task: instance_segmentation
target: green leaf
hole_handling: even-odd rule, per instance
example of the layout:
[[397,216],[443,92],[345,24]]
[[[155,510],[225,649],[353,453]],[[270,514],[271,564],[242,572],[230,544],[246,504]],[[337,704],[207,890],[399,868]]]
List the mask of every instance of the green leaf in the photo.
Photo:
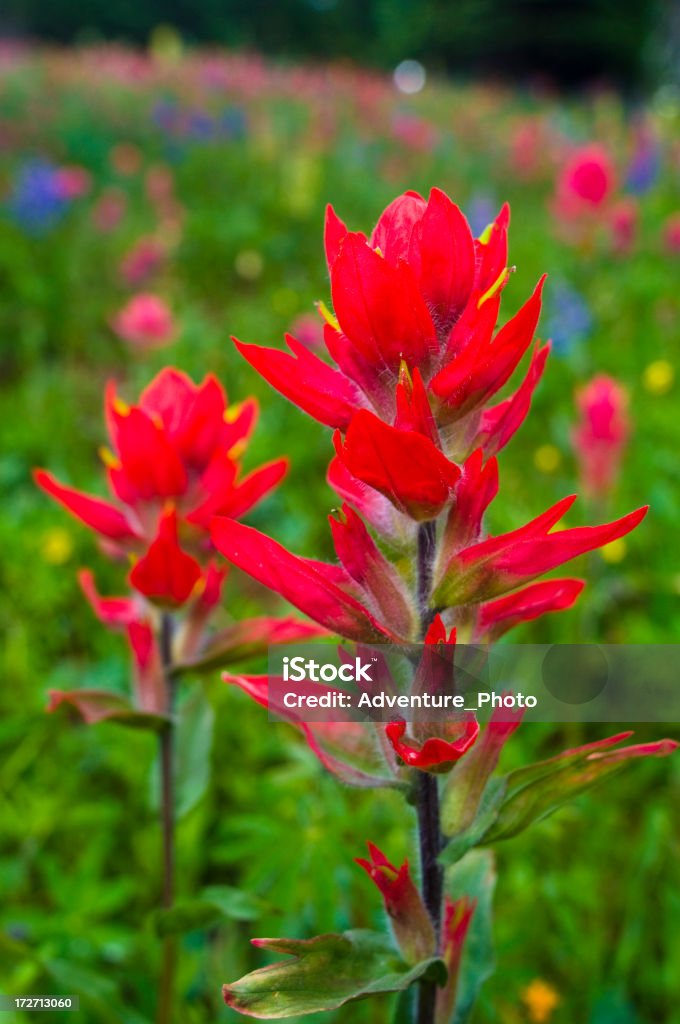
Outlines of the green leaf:
[[572,757],[543,762],[510,773],[506,778],[506,797],[494,823],[483,837],[484,844],[513,837],[535,822],[542,820],[564,804],[606,777],[620,771],[625,765],[626,761],[600,759],[588,761],[585,754],[577,754]]
[[428,959],[412,967],[404,963],[387,937],[370,931],[356,930],[338,934],[321,935],[309,940],[281,939],[260,939],[253,942],[261,948],[290,955],[292,958],[252,972],[231,985],[225,985],[223,991],[226,1003],[241,1013],[262,1019],[285,1018],[334,1009],[350,1001],[377,994],[403,991],[415,982],[426,977],[441,984],[446,980],[446,968],[440,959]]
[[165,716],[142,711],[135,708],[127,697],[112,691],[93,689],[81,689],[70,691],[51,691],[49,710],[53,711],[61,705],[67,705],[76,710],[86,724],[96,724],[102,721],[112,721],[125,726],[160,731],[167,726],[168,720]]
[[452,1024],[463,1024],[468,1020],[482,984],[493,972],[495,965],[492,924],[492,904],[496,875],[493,857],[490,851],[474,850],[446,873],[446,891],[453,900],[465,895],[477,902],[466,938],[457,984],[455,1011]]
[[209,886],[202,891],[201,897],[217,906],[225,917],[235,920],[246,921],[251,921],[256,919],[266,910],[270,909],[267,903],[251,894],[230,886]]
[[[177,818],[181,818],[194,808],[206,791],[210,778],[210,765],[214,720],[214,711],[201,686],[196,685],[180,706],[178,711],[175,729],[175,746],[174,769],[176,798],[175,811]],[[152,808],[158,810],[160,786],[158,760],[155,761],[151,773],[150,801]]]
[[179,902],[170,910],[163,909],[154,911],[150,918],[158,937],[195,931],[218,924],[226,919],[244,921],[255,920],[265,908],[264,903],[235,888],[215,886],[204,889],[199,898],[195,900]]
[[187,699],[181,706],[176,731],[176,760],[175,764],[177,797],[176,812],[178,818],[188,813],[199,801],[206,791],[210,778],[210,766],[214,721],[214,711],[201,686],[195,686]]

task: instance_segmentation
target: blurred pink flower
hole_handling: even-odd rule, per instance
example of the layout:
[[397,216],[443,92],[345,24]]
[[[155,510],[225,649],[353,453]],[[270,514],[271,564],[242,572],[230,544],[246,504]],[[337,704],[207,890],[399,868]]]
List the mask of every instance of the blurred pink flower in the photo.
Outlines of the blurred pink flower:
[[419,117],[411,115],[399,115],[393,119],[392,129],[393,137],[412,149],[421,152],[430,152],[435,148],[439,137],[437,130],[431,123]]
[[545,148],[545,142],[541,123],[535,118],[526,117],[518,121],[513,127],[510,134],[508,159],[511,169],[520,179],[528,181],[535,179],[540,171]]
[[165,346],[174,339],[176,329],[171,312],[165,302],[159,296],[149,293],[140,293],[132,298],[112,320],[112,328],[122,339],[139,349],[149,349]]
[[609,216],[610,233],[613,251],[620,254],[625,254],[631,251],[636,241],[639,210],[637,201],[631,197],[623,197],[612,206]]
[[165,259],[166,254],[163,246],[157,239],[150,237],[141,237],[122,259],[119,270],[121,277],[126,284],[132,287],[138,286],[149,280],[161,267]]
[[127,197],[120,189],[113,187],[103,192],[92,210],[92,218],[95,228],[103,233],[111,232],[117,228],[125,214],[127,207]]
[[601,144],[589,144],[575,151],[559,177],[557,187],[558,195],[570,201],[589,205],[593,207],[599,207],[610,197],[615,185],[615,171],[610,157],[606,149]]
[[572,434],[572,442],[577,457],[584,490],[593,498],[604,498],[611,492],[616,483],[624,450],[630,433],[630,424],[627,411],[628,397],[626,390],[619,382],[606,375],[597,375],[576,393],[576,401],[581,417]]
[[58,170],[57,175],[59,187],[64,198],[70,200],[83,196],[90,190],[91,184],[91,175],[86,169],[78,165],[65,165]]
[[669,252],[677,255],[680,254],[680,212],[676,212],[669,217],[664,224],[663,233],[663,238],[665,247]]
[[174,196],[174,180],[172,172],[168,167],[162,164],[153,164],[147,171],[145,177],[145,189],[147,196],[152,203],[157,204],[161,204]]

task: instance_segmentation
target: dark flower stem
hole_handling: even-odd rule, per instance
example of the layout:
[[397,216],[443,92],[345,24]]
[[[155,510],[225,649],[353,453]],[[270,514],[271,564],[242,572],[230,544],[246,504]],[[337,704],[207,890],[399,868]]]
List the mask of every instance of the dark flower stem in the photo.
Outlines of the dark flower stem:
[[[440,936],[444,875],[438,859],[442,846],[440,821],[438,785],[436,776],[423,771],[418,773],[418,785],[416,795],[422,891],[423,901],[432,921],[436,938]],[[434,521],[420,524],[418,532],[417,594],[422,636],[426,633],[432,617],[429,605],[436,538]],[[419,983],[416,1012],[416,1024],[434,1024],[436,1001],[436,983],[428,981]]]
[[[161,790],[160,810],[162,837],[163,888],[162,903],[164,909],[171,909],[174,903],[175,843],[174,749],[175,745],[175,725],[174,721],[175,689],[172,658],[172,644],[174,624],[170,614],[164,612],[161,618],[160,641],[160,651],[166,694],[168,723],[160,734],[160,768]],[[157,1013],[157,1024],[170,1024],[174,1000],[174,984],[176,965],[176,939],[173,934],[163,938],[162,961],[159,982]]]

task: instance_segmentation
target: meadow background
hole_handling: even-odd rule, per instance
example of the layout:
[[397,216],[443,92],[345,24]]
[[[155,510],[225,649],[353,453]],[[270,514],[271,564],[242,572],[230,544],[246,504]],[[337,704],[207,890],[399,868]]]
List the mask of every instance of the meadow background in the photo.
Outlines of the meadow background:
[[[99,42],[65,48],[8,40],[0,45],[0,502],[2,685],[0,693],[0,992],[79,993],[83,1022],[139,1024],[153,1020],[158,952],[152,921],[160,887],[154,796],[154,737],[111,725],[90,728],[44,711],[48,689],[103,685],[125,689],[128,666],[123,642],[96,622],[75,581],[79,566],[95,568],[102,592],[120,592],[125,569],[107,562],[91,537],[35,489],[30,469],[42,464],[73,485],[100,493],[103,385],[112,376],[130,399],[169,361],[198,378],[213,370],[235,401],[256,394],[262,417],[247,457],[251,466],[285,452],[293,463],[287,480],[248,520],[303,555],[331,557],[326,517],[335,500],[324,482],[330,435],[269,389],[236,354],[229,336],[272,345],[329,290],[321,240],[327,201],[355,229],[369,230],[385,204],[405,189],[443,188],[463,207],[478,233],[507,199],[511,204],[510,260],[517,268],[506,290],[504,317],[516,310],[543,271],[549,274],[540,334],[555,345],[530,417],[501,459],[501,496],[491,514],[494,529],[512,528],[579,486],[572,444],[576,388],[601,371],[627,387],[632,431],[621,478],[605,509],[580,502],[569,522],[619,515],[646,501],[653,507],[642,528],[578,568],[591,582],[576,609],[513,634],[513,641],[674,643],[680,592],[677,521],[680,490],[677,362],[680,353],[679,100],[669,82],[630,92],[630,78],[644,82],[643,66],[625,65],[620,82],[565,93],[537,76],[512,85],[485,77],[456,82],[434,73],[417,93],[401,92],[390,73],[341,60],[282,59],[183,43],[177,31],[161,27],[144,48]],[[413,827],[397,796],[341,790],[288,727],[269,724],[262,709],[223,686],[216,675],[191,682],[193,706],[185,721],[178,877],[180,899],[218,891],[222,916],[182,937],[177,1021],[188,1024],[237,1019],[221,1002],[220,985],[264,961],[246,942],[251,935],[303,935],[380,924],[379,900],[353,859],[371,838],[397,858],[409,851]],[[497,971],[484,988],[474,1024],[678,1024],[680,1020],[679,762],[674,758],[642,764],[498,850]],[[595,214],[584,238],[554,214],[555,179],[575,146],[595,141],[605,147],[617,172],[612,202],[635,220]],[[126,342],[112,324],[137,292],[153,292],[166,302],[175,323],[174,341],[158,351]],[[603,734],[606,727],[533,726],[513,736],[506,762],[519,764]],[[233,570],[227,589],[225,617],[281,609],[280,603]],[[352,1005],[325,1020],[383,1023],[391,1019],[392,1003],[385,999]],[[554,988],[560,1002],[544,1016],[525,991],[537,978]],[[140,240],[151,241],[155,259],[133,265]],[[639,739],[680,731],[640,726]]]

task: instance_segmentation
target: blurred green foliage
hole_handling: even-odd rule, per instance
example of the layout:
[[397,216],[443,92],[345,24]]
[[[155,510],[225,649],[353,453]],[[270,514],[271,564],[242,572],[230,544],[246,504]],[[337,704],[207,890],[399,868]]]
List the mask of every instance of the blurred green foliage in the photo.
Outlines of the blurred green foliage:
[[[664,244],[664,224],[677,207],[677,110],[665,103],[640,111],[656,140],[661,167],[653,185],[638,197],[639,226],[632,248],[619,253],[602,223],[587,248],[564,241],[550,209],[554,180],[569,145],[594,137],[607,143],[623,184],[634,147],[634,126],[614,93],[577,103],[500,89],[433,85],[414,98],[396,95],[383,81],[360,73],[282,71],[256,59],[162,52],[148,62],[123,50],[4,56],[0,102],[2,229],[0,233],[0,453],[3,662],[0,731],[0,990],[79,993],[84,1022],[152,1021],[159,956],[154,930],[160,887],[159,849],[153,798],[154,738],[108,725],[90,729],[44,711],[47,689],[93,684],[125,689],[127,668],[121,641],[95,622],[74,580],[79,565],[94,567],[102,592],[117,593],[124,587],[124,568],[107,563],[92,539],[32,486],[30,468],[41,464],[83,489],[101,490],[102,392],[111,376],[130,399],[169,360],[196,376],[215,370],[235,401],[253,392],[262,400],[261,422],[248,456],[252,465],[286,451],[293,461],[289,478],[249,519],[303,555],[330,556],[326,517],[334,499],[322,479],[331,448],[329,434],[268,389],[235,354],[228,335],[275,345],[295,317],[329,294],[321,246],[323,206],[329,200],[352,227],[368,229],[386,202],[405,188],[444,187],[470,214],[512,202],[511,261],[518,267],[505,294],[504,317],[517,308],[544,269],[550,272],[544,334],[565,325],[557,287],[566,284],[588,310],[588,326],[561,339],[528,420],[501,460],[501,493],[491,527],[514,527],[575,487],[577,468],[570,447],[574,388],[596,372],[607,371],[627,385],[634,428],[621,482],[608,507],[577,513],[584,521],[652,502],[651,517],[607,562],[598,555],[576,569],[591,581],[577,609],[525,629],[517,640],[672,643],[678,619],[677,459],[678,259]],[[183,683],[202,729],[179,829],[179,898],[209,905],[203,924],[181,937],[181,1024],[236,1018],[220,1004],[220,984],[263,962],[246,941],[252,935],[309,935],[352,927],[383,927],[379,899],[353,861],[371,838],[396,861],[411,853],[413,819],[397,795],[349,792],[325,774],[288,726],[269,724],[263,710],[211,678]],[[532,1019],[521,994],[538,977],[560,995],[552,1024],[678,1024],[680,997],[678,762],[642,764],[498,851],[497,972],[483,990],[475,1024],[521,1024]],[[166,297],[179,324],[179,340],[163,352],[130,351],[109,326],[131,291],[119,274],[120,259],[141,236],[155,232],[167,242],[168,260],[147,287]],[[37,234],[11,208],[12,189],[28,158],[86,167],[92,187]],[[512,738],[507,763],[518,765],[602,734],[602,728],[528,726]],[[225,605],[238,617],[280,605],[234,571],[227,588]],[[176,206],[164,220],[148,196],[148,171],[158,165],[169,171]],[[324,1019],[381,1024],[391,1019],[391,999],[360,1003]],[[108,231],[97,227],[96,210],[113,189],[126,200],[121,220]],[[539,135],[530,172],[516,154],[526,127]],[[640,740],[659,735],[659,729],[640,727]]]

